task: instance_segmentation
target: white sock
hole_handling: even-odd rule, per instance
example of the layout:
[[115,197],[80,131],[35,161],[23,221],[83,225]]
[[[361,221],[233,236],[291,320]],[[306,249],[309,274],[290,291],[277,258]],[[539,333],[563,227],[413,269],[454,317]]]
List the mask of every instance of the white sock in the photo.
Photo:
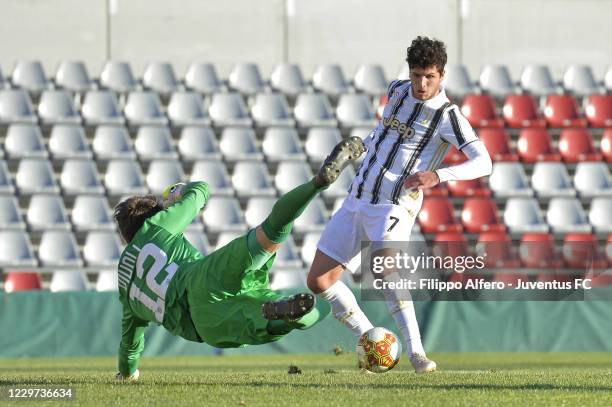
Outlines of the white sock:
[[385,290],[384,292],[387,302],[388,309],[395,320],[406,342],[406,350],[408,355],[417,354],[425,355],[425,351],[422,344],[419,328],[415,313],[413,302],[408,291],[402,293],[402,297],[409,297],[403,300],[398,299],[398,293],[394,290]]
[[342,281],[338,281],[326,290],[319,294],[320,298],[330,302],[332,308],[332,312],[335,318],[351,330],[356,335],[360,335],[373,328],[373,326],[363,311],[361,310],[353,293]]

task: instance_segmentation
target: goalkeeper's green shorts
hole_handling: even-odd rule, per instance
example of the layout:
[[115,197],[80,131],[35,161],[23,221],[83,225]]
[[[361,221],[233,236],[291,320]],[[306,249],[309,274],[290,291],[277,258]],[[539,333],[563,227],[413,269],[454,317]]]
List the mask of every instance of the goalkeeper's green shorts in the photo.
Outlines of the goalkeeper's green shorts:
[[[267,330],[268,320],[263,317],[261,307],[265,302],[281,298],[281,296],[269,288],[269,271],[276,255],[259,253],[253,257],[247,244],[248,234],[245,234],[196,262],[187,269],[187,296],[192,320],[198,333],[203,341],[213,346],[221,348],[239,347],[251,344],[263,344],[281,339],[283,335],[270,335]],[[254,229],[248,233],[255,233]]]

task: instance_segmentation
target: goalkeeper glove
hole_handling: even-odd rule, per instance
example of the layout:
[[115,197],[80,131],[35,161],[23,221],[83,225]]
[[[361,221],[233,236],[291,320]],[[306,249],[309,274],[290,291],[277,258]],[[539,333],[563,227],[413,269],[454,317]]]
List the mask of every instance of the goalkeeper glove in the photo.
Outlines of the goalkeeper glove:
[[166,188],[162,193],[162,199],[161,204],[164,209],[168,208],[170,206],[176,202],[181,200],[184,189],[186,185],[185,183],[176,183]]

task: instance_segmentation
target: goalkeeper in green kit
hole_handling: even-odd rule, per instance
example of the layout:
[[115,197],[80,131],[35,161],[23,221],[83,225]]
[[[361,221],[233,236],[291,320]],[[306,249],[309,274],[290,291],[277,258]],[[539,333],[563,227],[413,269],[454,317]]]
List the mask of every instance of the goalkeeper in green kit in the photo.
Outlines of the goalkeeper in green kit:
[[138,380],[139,375],[139,360],[144,347],[144,330],[151,321],[162,325],[172,333],[191,341],[204,342],[219,348],[234,347],[276,341],[295,329],[307,329],[328,315],[330,307],[327,303],[316,304],[314,296],[306,293],[283,297],[269,288],[269,273],[277,250],[291,232],[292,223],[304,210],[313,198],[337,179],[342,169],[361,155],[365,149],[360,138],[352,137],[338,144],[327,158],[318,173],[311,181],[297,187],[279,198],[269,215],[262,224],[205,257],[184,238],[183,232],[204,207],[209,196],[208,186],[204,181],[173,185],[164,191],[162,204],[155,196],[136,196],[128,198],[117,205],[113,214],[121,235],[127,244],[121,255],[118,268],[119,297],[123,306],[122,335],[119,350],[118,379]]

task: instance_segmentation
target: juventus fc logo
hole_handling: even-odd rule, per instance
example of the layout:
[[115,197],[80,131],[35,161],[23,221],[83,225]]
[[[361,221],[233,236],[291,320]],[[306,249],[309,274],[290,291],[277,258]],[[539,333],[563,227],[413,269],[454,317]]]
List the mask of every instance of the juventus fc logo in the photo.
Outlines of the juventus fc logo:
[[383,121],[384,126],[390,129],[395,130],[399,133],[401,137],[409,139],[413,137],[415,133],[415,130],[407,125],[406,123],[402,123],[394,116],[390,118],[384,118]]

